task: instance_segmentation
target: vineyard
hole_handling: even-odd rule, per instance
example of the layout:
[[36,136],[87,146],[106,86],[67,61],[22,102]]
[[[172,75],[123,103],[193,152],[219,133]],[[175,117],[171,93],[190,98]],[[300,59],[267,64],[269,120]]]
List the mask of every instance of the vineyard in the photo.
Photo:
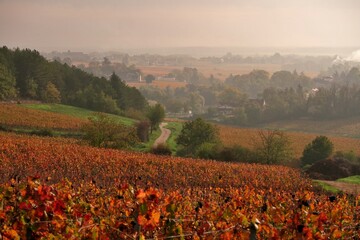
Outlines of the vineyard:
[[57,238],[70,239],[245,239],[253,238],[262,239],[355,239],[360,233],[360,196],[343,195],[331,196],[314,191],[310,181],[298,171],[287,167],[244,164],[230,164],[211,161],[167,157],[105,149],[99,149],[79,145],[74,141],[70,142],[61,139],[24,136],[0,133],[0,160],[0,234],[3,239],[27,239],[34,238],[53,239]]
[[[229,146],[235,145],[237,144],[251,149],[253,147],[253,143],[257,138],[259,129],[243,128],[236,128],[225,126],[220,126],[220,137],[224,144],[224,145]],[[301,157],[305,146],[313,140],[318,135],[316,134],[296,132],[285,132],[289,139],[292,143],[292,148],[294,149],[294,153],[297,158]],[[340,137],[328,136],[330,140],[334,143],[335,151],[349,151],[353,150],[357,155],[360,155],[360,140],[352,138]]]
[[53,113],[39,110],[29,109],[19,106],[15,104],[0,104],[0,125],[14,127],[37,128],[47,128],[63,130],[79,130],[80,126],[86,122],[86,120],[81,119],[61,114]]

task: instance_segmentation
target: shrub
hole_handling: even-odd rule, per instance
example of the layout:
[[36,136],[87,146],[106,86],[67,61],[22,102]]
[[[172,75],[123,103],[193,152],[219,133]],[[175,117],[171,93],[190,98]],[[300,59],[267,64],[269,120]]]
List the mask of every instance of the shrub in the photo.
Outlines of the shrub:
[[170,148],[165,144],[160,144],[156,146],[151,149],[151,153],[158,155],[172,155],[172,152]]
[[198,158],[207,159],[217,159],[219,151],[218,144],[214,143],[204,143],[199,146],[198,147],[195,151],[194,157]]
[[140,141],[136,135],[136,130],[132,127],[127,127],[123,125],[117,123],[105,114],[101,113],[98,113],[93,116],[89,118],[89,122],[82,127],[83,131],[85,132],[84,139],[86,141],[92,146],[96,147],[113,148],[118,148],[116,149],[124,148],[128,148],[138,143]]
[[149,121],[141,121],[136,125],[137,131],[137,137],[141,140],[139,141],[145,142],[149,141],[149,137],[150,123]]
[[254,152],[246,148],[236,145],[237,146],[229,147],[225,147],[221,149],[218,155],[218,160],[229,162],[246,162],[250,163],[255,161],[255,156]]
[[334,157],[339,158],[343,158],[355,163],[360,163],[359,158],[358,158],[353,150],[347,152],[337,151],[334,155]]
[[317,136],[313,141],[306,146],[303,152],[303,156],[301,158],[302,165],[313,164],[319,160],[323,160],[327,158],[332,154],[334,147],[332,142],[325,136]]
[[50,129],[41,129],[39,130],[34,130],[30,133],[33,135],[44,136],[52,137],[54,136],[54,132]]
[[184,156],[192,156],[196,155],[196,151],[200,150],[201,146],[206,143],[216,144],[220,144],[218,129],[216,127],[200,118],[195,119],[197,120],[190,121],[183,124],[183,127],[179,135],[176,140],[177,144],[183,146],[179,150],[178,154]]

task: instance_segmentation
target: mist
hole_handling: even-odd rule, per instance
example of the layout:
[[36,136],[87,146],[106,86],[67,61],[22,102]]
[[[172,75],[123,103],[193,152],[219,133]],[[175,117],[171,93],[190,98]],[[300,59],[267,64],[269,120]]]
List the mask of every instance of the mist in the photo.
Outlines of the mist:
[[43,51],[61,50],[86,51],[96,51],[150,49],[196,47],[269,48],[311,48],[315,47],[338,48],[342,47],[351,48],[359,47],[360,29],[360,2],[355,0],[335,1],[316,0],[293,1],[237,1],[233,0],[219,1],[212,0],[208,1],[166,1],[162,0],[146,1],[116,1],[112,0],[102,1],[48,1],[40,0],[28,1],[22,0],[16,1],[0,0],[0,43],[9,47],[34,48]]

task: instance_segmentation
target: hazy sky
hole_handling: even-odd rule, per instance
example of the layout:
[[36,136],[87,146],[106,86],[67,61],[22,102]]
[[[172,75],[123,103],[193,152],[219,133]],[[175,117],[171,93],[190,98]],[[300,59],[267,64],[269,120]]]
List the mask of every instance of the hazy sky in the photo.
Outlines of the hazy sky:
[[360,0],[354,0],[96,0],[0,0],[0,45],[7,45],[8,47],[35,48],[41,51],[60,50],[82,51],[99,50],[115,50],[133,48],[186,47],[193,46],[218,47],[360,47]]

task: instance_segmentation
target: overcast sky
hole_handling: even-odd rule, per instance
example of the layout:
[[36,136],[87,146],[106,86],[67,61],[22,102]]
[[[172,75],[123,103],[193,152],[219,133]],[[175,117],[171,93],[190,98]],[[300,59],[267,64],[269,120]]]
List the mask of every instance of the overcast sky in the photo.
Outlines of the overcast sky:
[[134,48],[188,47],[192,46],[215,47],[360,47],[360,0],[354,0],[175,0],[23,0],[0,0],[0,45],[7,45],[8,47],[33,48],[43,51],[60,50],[82,51],[103,50],[114,50]]

